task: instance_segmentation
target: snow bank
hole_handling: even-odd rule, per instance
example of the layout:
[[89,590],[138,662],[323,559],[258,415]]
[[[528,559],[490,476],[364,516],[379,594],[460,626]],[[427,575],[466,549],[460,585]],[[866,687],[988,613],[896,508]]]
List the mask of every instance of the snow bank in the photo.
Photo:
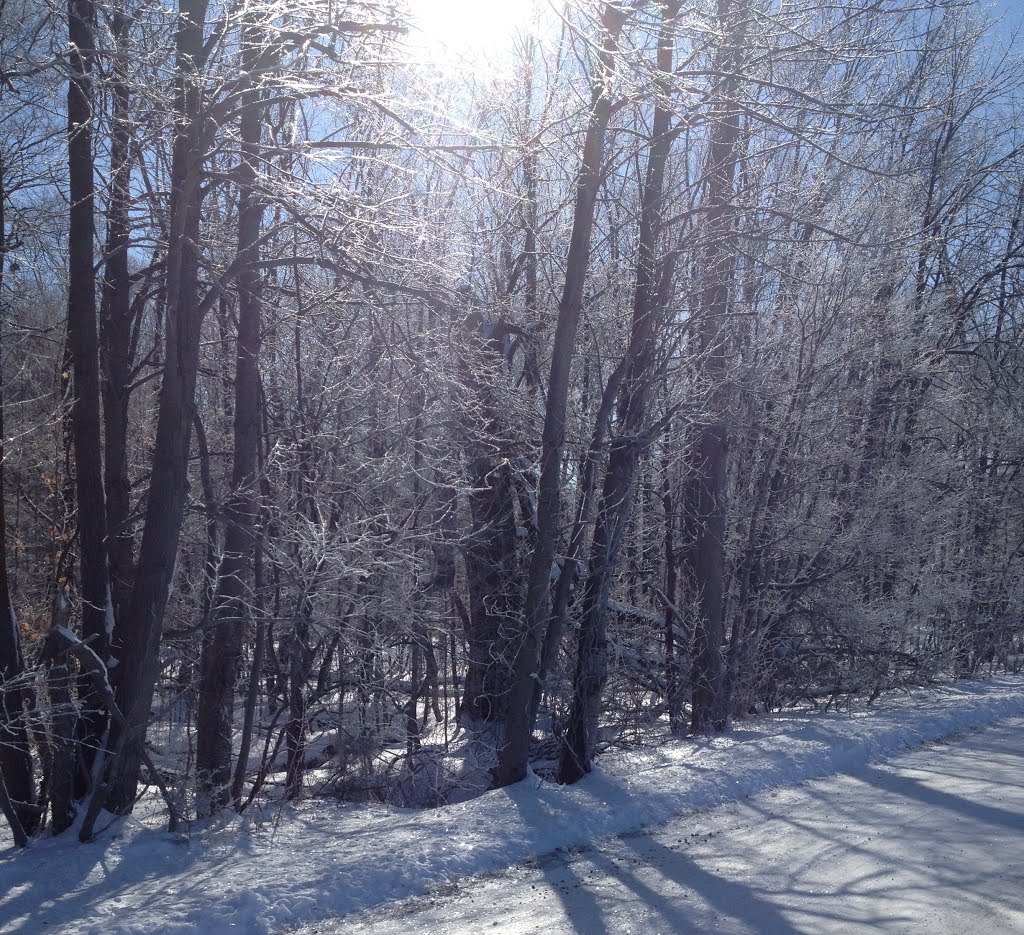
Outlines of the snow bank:
[[769,787],[819,777],[893,755],[919,745],[1024,712],[1024,677],[1004,677],[985,682],[963,683],[882,702],[853,714],[785,713],[738,724],[729,736],[676,742],[650,751],[610,754],[595,773],[574,787],[559,787],[531,777],[517,786],[440,810],[418,811],[314,802],[276,814],[236,819],[188,837],[167,835],[132,817],[117,824],[98,844],[80,845],[73,838],[39,841],[26,851],[0,850],[0,933],[81,933],[85,935],[265,933],[332,914],[360,910],[380,902],[411,896],[462,876],[501,868],[534,856],[665,821],[672,815],[755,794]]

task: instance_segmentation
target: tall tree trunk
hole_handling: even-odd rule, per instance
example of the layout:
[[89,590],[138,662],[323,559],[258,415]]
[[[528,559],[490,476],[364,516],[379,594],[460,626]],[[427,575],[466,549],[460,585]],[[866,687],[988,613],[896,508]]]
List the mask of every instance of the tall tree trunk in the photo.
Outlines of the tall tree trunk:
[[602,393],[602,399],[596,415],[590,443],[582,463],[582,473],[577,496],[576,514],[564,553],[563,562],[554,591],[550,616],[544,634],[538,677],[535,681],[531,719],[535,719],[550,672],[555,668],[563,634],[568,622],[573,585],[580,562],[579,555],[591,522],[602,462],[602,455],[610,420],[625,373],[627,361],[625,357],[609,378]]
[[683,714],[683,677],[681,656],[684,650],[677,643],[676,637],[677,595],[678,572],[675,540],[676,522],[676,503],[673,489],[672,462],[674,431],[671,422],[666,427],[664,439],[665,451],[662,462],[662,502],[664,517],[664,539],[663,543],[665,575],[664,641],[666,698],[670,731],[675,735],[684,734],[686,726]]
[[[261,336],[259,241],[264,209],[256,192],[262,121],[258,89],[249,89],[240,120],[241,159],[237,172],[239,195],[238,243],[238,330],[234,396],[232,494],[225,507],[224,547],[214,608],[216,622],[212,638],[203,642],[197,723],[197,806],[202,815],[229,801],[235,687],[247,615],[246,580],[254,547],[257,512],[257,470],[260,416],[260,388],[259,359]],[[242,72],[248,75],[258,71],[261,65],[261,29],[250,26],[243,30]]]
[[127,440],[132,358],[131,344],[132,317],[129,266],[131,154],[131,133],[128,42],[130,19],[120,12],[113,12],[110,25],[113,50],[111,66],[110,178],[107,214],[107,230],[100,324],[104,442],[104,477],[108,558],[115,621],[123,617],[130,592],[134,543],[130,517],[131,486],[129,477]]
[[[6,539],[4,417],[3,374],[0,368],[0,781],[4,812],[17,844],[23,847],[38,828],[39,819],[35,804],[36,797],[33,770],[33,762],[23,713],[31,700],[27,685],[23,683],[25,669],[20,636],[14,611],[8,572]],[[7,245],[5,219],[6,190],[3,164],[0,160],[0,303],[3,296],[3,279],[7,261]],[[0,304],[0,364],[3,352],[3,318]]]
[[45,670],[45,681],[47,700],[47,722],[44,779],[43,783],[49,802],[52,834],[59,835],[70,827],[75,817],[76,780],[79,770],[76,735],[78,717],[75,700],[71,691],[72,675],[64,643],[57,632],[61,628],[68,628],[71,620],[72,606],[66,588],[56,583],[52,602],[50,631],[45,641],[42,654]]
[[724,639],[724,579],[728,432],[726,422],[726,351],[730,289],[735,252],[731,202],[738,159],[739,111],[735,100],[748,15],[747,0],[718,0],[718,22],[724,42],[716,57],[721,80],[713,103],[713,121],[706,173],[705,247],[700,274],[703,281],[696,334],[703,378],[709,388],[709,412],[698,432],[691,455],[691,479],[687,499],[695,534],[689,549],[690,581],[699,611],[694,626],[692,728],[696,732],[724,729],[726,719],[722,646]]
[[512,683],[506,717],[504,743],[494,775],[495,785],[502,786],[520,781],[526,774],[535,712],[533,700],[538,658],[548,613],[551,569],[561,522],[561,474],[571,361],[589,267],[595,207],[601,180],[606,134],[612,103],[611,85],[615,70],[618,40],[627,12],[616,3],[605,3],[601,20],[601,45],[592,90],[592,102],[578,179],[572,231],[553,347],[542,441],[541,473],[538,485],[538,526],[527,584],[521,633],[513,664]]
[[474,398],[473,416],[467,428],[467,467],[472,538],[464,554],[469,594],[469,619],[471,625],[466,634],[469,654],[461,713],[469,721],[500,722],[505,714],[510,682],[510,635],[520,608],[516,548],[515,493],[507,430],[503,424],[494,387],[503,366],[501,324],[484,321],[480,315],[472,314],[469,322],[480,324],[480,332],[468,335],[476,356],[465,361]]
[[501,721],[506,708],[510,669],[508,647],[510,630],[518,610],[516,568],[516,541],[513,508],[513,484],[509,464],[496,459],[476,457],[469,462],[469,478],[472,488],[469,497],[473,528],[472,542],[465,555],[469,594],[469,616],[471,628],[466,634],[469,652],[461,712],[466,719],[484,722]]
[[[71,411],[74,444],[82,626],[82,633],[102,661],[108,659],[114,623],[107,564],[106,517],[103,485],[94,239],[94,170],[92,148],[94,109],[92,82],[94,10],[92,0],[68,0],[70,71],[67,100],[68,113],[69,221],[68,342],[73,361],[73,393]],[[78,736],[84,769],[77,775],[76,796],[86,793],[91,765],[106,728],[106,709],[87,674],[78,679]]]
[[239,750],[231,788],[231,799],[237,809],[242,808],[242,794],[247,771],[264,663],[267,638],[263,593],[263,546],[264,532],[258,534],[254,557],[254,612],[256,616],[254,649],[246,696]]
[[679,13],[679,0],[671,0],[663,6],[657,53],[658,95],[653,118],[649,157],[642,195],[637,266],[630,344],[626,352],[627,368],[619,399],[619,434],[612,442],[584,588],[572,704],[564,738],[558,776],[560,782],[573,783],[590,770],[596,748],[601,697],[607,677],[606,618],[614,571],[633,500],[636,473],[647,417],[647,404],[654,367],[654,323],[663,304],[658,281],[667,292],[667,281],[658,275],[657,246],[662,223],[665,169],[671,145],[669,100],[674,40],[674,20]]
[[297,607],[288,649],[288,716],[284,730],[287,750],[286,760],[285,793],[287,799],[295,800],[300,797],[303,784],[306,740],[308,729],[306,687],[312,655],[309,645],[310,627],[313,611],[312,594],[308,592],[303,594]]
[[208,0],[180,0],[176,41],[175,135],[172,155],[170,224],[166,276],[166,348],[148,502],[138,563],[128,611],[120,631],[117,700],[131,735],[113,767],[109,804],[118,812],[130,811],[134,803],[141,761],[139,753],[144,740],[159,668],[159,650],[164,616],[172,585],[188,484],[188,466],[202,318],[198,297],[198,244],[200,239],[201,173],[203,158],[202,82],[200,76],[207,53],[203,40]]

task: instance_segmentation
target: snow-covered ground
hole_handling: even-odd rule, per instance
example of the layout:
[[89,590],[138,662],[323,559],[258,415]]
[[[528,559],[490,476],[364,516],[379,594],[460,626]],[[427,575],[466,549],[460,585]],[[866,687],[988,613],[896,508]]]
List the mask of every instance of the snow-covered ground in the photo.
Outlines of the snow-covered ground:
[[530,858],[668,821],[675,815],[745,798],[768,789],[863,766],[907,751],[926,742],[1024,713],[1024,677],[1005,677],[986,682],[963,683],[883,701],[850,714],[784,713],[739,724],[728,736],[676,742],[651,750],[606,755],[599,770],[574,787],[560,787],[530,778],[517,786],[440,810],[419,811],[318,802],[193,829],[190,836],[172,836],[135,817],[116,824],[96,844],[80,845],[75,839],[39,841],[26,851],[0,850],[0,933],[40,933],[262,933],[415,895],[471,874],[502,869]]
[[612,935],[667,933],[749,935],[844,935],[905,932],[932,935],[1005,935],[1024,932],[1024,721],[1015,718],[942,746],[930,745],[884,763],[861,766],[851,772],[779,790],[671,821],[655,830],[614,837],[577,853],[548,856],[498,875],[473,879],[431,899],[410,901],[302,929],[301,935],[477,935],[494,930],[506,935]]

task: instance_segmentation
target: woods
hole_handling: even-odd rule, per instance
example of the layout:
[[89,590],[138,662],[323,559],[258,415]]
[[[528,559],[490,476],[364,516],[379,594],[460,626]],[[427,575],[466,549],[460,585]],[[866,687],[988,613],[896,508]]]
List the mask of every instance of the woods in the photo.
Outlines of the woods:
[[448,59],[427,39],[416,2],[178,0],[173,9],[120,0],[0,0],[0,805],[17,844],[46,829],[92,838],[101,810],[128,815],[148,788],[160,795],[172,823],[310,794],[420,807],[456,801],[536,775],[567,784],[584,777],[607,746],[726,731],[735,720],[797,704],[841,705],[932,680],[1020,670],[1024,663],[1022,305],[1024,294],[1024,66],[1013,25],[970,0],[781,4],[771,0],[570,0],[533,5],[498,50]]

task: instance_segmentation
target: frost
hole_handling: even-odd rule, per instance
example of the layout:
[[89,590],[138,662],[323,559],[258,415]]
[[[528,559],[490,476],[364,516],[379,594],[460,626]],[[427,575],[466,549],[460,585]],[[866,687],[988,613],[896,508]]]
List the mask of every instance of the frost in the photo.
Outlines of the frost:
[[11,646],[17,646],[19,642],[19,636],[13,603],[9,595],[8,600],[8,619],[11,629]]
[[54,631],[71,644],[75,644],[79,642],[77,635],[69,628],[63,625],[54,626]]
[[110,583],[108,578],[106,585],[105,612],[105,631],[108,639],[112,637],[114,630],[115,623]]

